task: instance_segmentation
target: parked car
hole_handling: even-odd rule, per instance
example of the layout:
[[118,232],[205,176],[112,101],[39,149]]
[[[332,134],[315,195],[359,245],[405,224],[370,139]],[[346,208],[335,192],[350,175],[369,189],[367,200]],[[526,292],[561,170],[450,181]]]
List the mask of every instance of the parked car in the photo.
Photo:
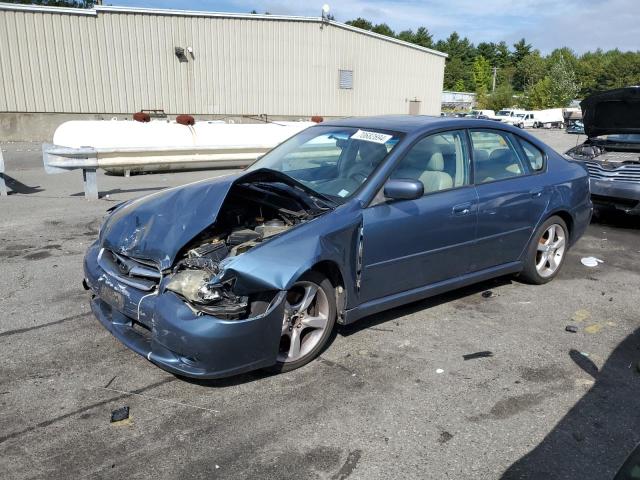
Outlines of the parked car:
[[583,122],[579,120],[574,120],[576,121],[570,121],[566,129],[566,133],[573,134],[583,134],[585,133],[584,126]]
[[244,171],[163,191],[114,207],[101,227],[98,240],[89,247],[84,260],[85,286],[93,292],[91,307],[98,320],[128,347],[168,371],[191,377],[214,378],[265,367],[284,372],[301,366],[318,356],[329,342],[336,323],[347,324],[377,312],[497,276],[517,273],[525,281],[542,285],[557,276],[569,248],[583,235],[591,216],[587,173],[580,165],[566,160],[539,140],[511,126],[486,120],[408,116],[337,119],[311,127],[281,144]]
[[522,129],[527,128],[538,128],[538,123],[535,117],[534,112],[523,112],[521,113],[517,113],[513,119],[511,123],[515,126]]
[[495,119],[499,120],[504,123],[514,125],[518,119],[517,114],[523,114],[525,110],[513,109],[503,109],[495,113]]
[[472,110],[472,111],[465,115],[465,117],[469,118],[482,119],[489,119],[494,120],[495,118],[495,112],[492,110]]
[[588,137],[586,141],[566,152],[569,157],[582,163],[588,170],[590,177],[590,185],[593,201],[597,206],[612,207],[630,214],[640,215],[640,87],[634,86],[591,95],[581,103],[583,114],[584,132]]

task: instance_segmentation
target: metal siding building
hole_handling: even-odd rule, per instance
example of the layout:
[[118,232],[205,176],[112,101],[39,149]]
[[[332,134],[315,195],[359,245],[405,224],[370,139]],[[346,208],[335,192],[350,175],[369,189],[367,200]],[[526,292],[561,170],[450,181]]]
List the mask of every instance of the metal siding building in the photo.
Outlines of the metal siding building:
[[[419,101],[421,114],[438,114],[440,110],[445,54],[320,18],[225,14],[96,6],[90,10],[0,4],[0,65],[0,112],[91,114],[128,114],[144,109],[161,109],[170,114],[186,113],[205,116],[266,114],[283,117],[319,115],[338,116],[408,113],[411,100]],[[352,88],[339,88],[339,69],[352,71]],[[181,62],[175,52],[176,47],[184,48],[187,61]],[[187,54],[187,46],[192,48],[193,56]]]

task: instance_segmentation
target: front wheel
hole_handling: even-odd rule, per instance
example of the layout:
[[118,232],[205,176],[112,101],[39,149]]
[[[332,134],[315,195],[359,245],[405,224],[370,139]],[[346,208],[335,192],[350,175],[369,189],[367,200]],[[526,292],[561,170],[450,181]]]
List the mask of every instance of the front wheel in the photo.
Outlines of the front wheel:
[[525,265],[520,277],[528,283],[537,284],[543,284],[552,280],[558,273],[563,263],[567,249],[569,237],[566,224],[559,216],[552,216],[543,223],[536,231],[528,248],[525,260]]
[[272,372],[287,372],[303,366],[318,356],[331,338],[336,319],[336,302],[334,289],[330,281],[321,274],[311,271],[302,276],[287,292],[280,342],[276,365],[267,369]]

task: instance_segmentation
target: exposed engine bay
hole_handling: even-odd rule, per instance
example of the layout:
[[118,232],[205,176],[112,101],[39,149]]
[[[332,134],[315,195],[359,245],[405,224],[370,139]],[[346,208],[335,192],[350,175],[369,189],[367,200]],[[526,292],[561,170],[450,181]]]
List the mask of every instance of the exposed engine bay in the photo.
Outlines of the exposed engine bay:
[[627,164],[640,164],[640,145],[632,146],[628,144],[623,144],[594,141],[588,141],[567,151],[566,154],[572,158],[578,160],[593,160],[604,163]]
[[172,270],[173,277],[167,285],[168,289],[184,297],[190,306],[197,311],[222,318],[235,319],[245,318],[263,313],[276,292],[262,292],[252,298],[236,295],[233,291],[233,280],[222,283],[216,279],[221,270],[220,265],[225,259],[243,254],[262,243],[322,214],[331,209],[331,205],[323,199],[311,195],[301,188],[281,182],[252,182],[235,184],[227,196],[214,224],[201,233],[183,248]]

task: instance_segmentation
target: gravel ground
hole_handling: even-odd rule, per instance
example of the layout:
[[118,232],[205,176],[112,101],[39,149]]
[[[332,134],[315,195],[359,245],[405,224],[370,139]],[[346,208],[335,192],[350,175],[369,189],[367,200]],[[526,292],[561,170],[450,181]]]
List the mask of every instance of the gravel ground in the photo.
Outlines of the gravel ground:
[[[89,315],[88,297],[81,287],[83,253],[95,236],[105,210],[116,202],[159,189],[226,172],[194,172],[123,177],[99,175],[101,201],[84,201],[80,171],[54,176],[44,175],[37,144],[4,144],[5,163],[18,193],[0,199],[0,350],[5,358],[0,371],[0,470],[2,478],[276,478],[370,479],[387,478],[526,478],[609,479],[640,438],[640,392],[638,315],[640,308],[640,221],[606,214],[569,253],[559,278],[544,286],[525,285],[508,276],[366,318],[340,332],[320,359],[297,371],[275,376],[255,373],[218,381],[194,382],[169,375],[122,346]],[[534,132],[561,152],[575,144],[577,138],[557,131]],[[110,424],[111,410],[129,405],[131,418],[119,424]],[[579,264],[581,256],[594,255],[605,262],[592,270]],[[465,353],[492,351],[492,357],[463,360]],[[568,323],[578,327],[577,334],[564,331]],[[480,294],[488,289],[495,294],[488,299]]]

